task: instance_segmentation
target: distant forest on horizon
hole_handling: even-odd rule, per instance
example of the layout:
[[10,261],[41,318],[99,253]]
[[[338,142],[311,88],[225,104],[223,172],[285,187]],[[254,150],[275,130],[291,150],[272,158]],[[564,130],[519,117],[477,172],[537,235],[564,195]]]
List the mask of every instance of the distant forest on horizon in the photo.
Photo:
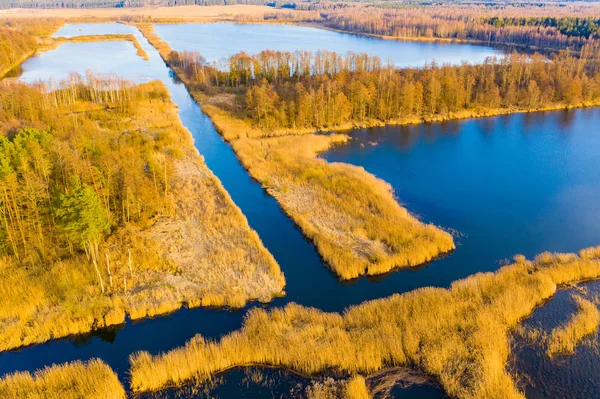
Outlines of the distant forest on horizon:
[[168,6],[191,5],[198,5],[202,6],[213,5],[229,5],[238,4],[261,5],[270,4],[274,6],[276,3],[262,0],[0,0],[0,9],[17,8],[112,8],[135,7],[140,7],[152,5]]
[[168,6],[197,5],[201,6],[246,4],[251,5],[265,5],[286,8],[318,8],[337,3],[366,3],[380,5],[387,7],[418,6],[463,5],[473,4],[491,6],[499,4],[506,4],[522,6],[531,6],[542,7],[549,4],[558,4],[582,2],[587,3],[593,3],[598,0],[566,0],[526,1],[518,3],[507,0],[492,0],[488,2],[465,0],[431,1],[405,0],[329,0],[325,1],[299,0],[0,0],[0,9],[17,8],[113,8],[155,6]]

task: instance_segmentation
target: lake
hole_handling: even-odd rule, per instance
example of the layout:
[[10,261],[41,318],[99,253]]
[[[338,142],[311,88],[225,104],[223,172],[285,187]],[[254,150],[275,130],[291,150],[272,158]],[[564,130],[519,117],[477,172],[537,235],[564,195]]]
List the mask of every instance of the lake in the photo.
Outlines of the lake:
[[[149,56],[149,61],[144,61],[129,42],[69,43],[30,59],[23,64],[22,80],[29,82],[42,79],[67,77],[70,72],[84,72],[88,69],[101,73],[114,73],[137,82],[158,79],[164,82],[178,108],[181,121],[190,131],[200,152],[280,265],[286,277],[286,296],[262,307],[282,306],[291,301],[329,311],[340,311],[350,305],[430,285],[446,287],[453,281],[479,271],[496,270],[502,260],[520,252],[530,257],[542,251],[571,251],[600,243],[600,213],[595,210],[600,187],[600,138],[593,127],[600,125],[600,109],[590,109],[509,116],[413,126],[361,129],[349,132],[354,139],[321,155],[326,159],[356,164],[390,183],[405,206],[424,220],[456,231],[458,248],[450,255],[418,268],[342,283],[330,273],[313,247],[269,195],[245,172],[228,144],[224,142],[183,85],[175,79],[156,51],[134,27],[118,24],[68,24],[58,32],[58,36],[116,33],[134,33]],[[183,309],[170,315],[135,322],[81,336],[68,338],[0,354],[0,374],[17,370],[34,370],[49,364],[100,357],[110,364],[126,384],[129,354],[141,349],[156,353],[180,346],[197,333],[215,338],[240,327],[246,309],[236,311],[196,309]],[[266,387],[256,383],[242,392],[247,397],[281,396],[302,380],[283,372],[262,370],[268,379],[282,382]],[[240,384],[248,384],[247,370],[233,370],[220,377],[213,395],[225,397],[240,396]],[[397,388],[398,397],[444,398],[440,389],[432,385]],[[396,42],[321,31],[330,34],[383,43],[391,54],[397,45],[420,43]],[[204,24],[200,25],[175,25],[184,29],[237,28],[231,24]],[[268,24],[269,29],[281,28],[282,36],[292,26]],[[577,379],[581,373],[573,370],[574,376],[586,390],[586,378]],[[200,44],[197,37],[185,50],[193,50]],[[427,55],[419,53],[419,63],[424,64]],[[169,41],[159,30],[170,26],[159,25],[156,32]],[[230,42],[228,51],[237,52]],[[325,43],[328,49],[336,43]],[[250,25],[260,30],[263,25]],[[179,392],[166,392],[168,397]]]
[[474,45],[384,40],[365,36],[336,32],[312,27],[276,24],[269,25],[223,23],[214,23],[210,24],[165,24],[155,25],[155,32],[176,51],[197,51],[210,62],[225,59],[241,51],[251,54],[255,54],[267,49],[282,51],[307,50],[311,51],[326,50],[344,54],[350,51],[357,53],[366,53],[372,56],[379,56],[384,63],[391,60],[394,65],[401,67],[423,67],[426,62],[435,61],[440,64],[459,64],[464,61],[472,63],[482,63],[486,58],[504,55],[503,51],[489,47]]

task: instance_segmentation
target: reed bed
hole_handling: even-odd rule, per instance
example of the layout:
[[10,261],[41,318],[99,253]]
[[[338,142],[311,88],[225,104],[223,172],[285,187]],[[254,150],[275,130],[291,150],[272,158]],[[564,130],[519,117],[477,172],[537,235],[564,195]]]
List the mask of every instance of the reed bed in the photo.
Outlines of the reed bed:
[[[345,135],[318,135],[301,128],[296,131],[289,129],[271,131],[258,128],[228,110],[232,102],[231,96],[220,92],[213,95],[203,95],[181,72],[180,77],[187,85],[224,138],[230,142],[239,159],[252,176],[259,181],[280,204],[283,209],[315,244],[320,254],[331,268],[341,279],[348,280],[367,274],[372,275],[385,273],[396,268],[417,266],[455,248],[452,236],[434,225],[422,223],[397,203],[390,185],[368,173],[362,168],[340,163],[329,163],[316,157],[318,153],[349,138]],[[137,24],[139,28],[152,45],[158,49],[162,57],[168,61],[171,52],[169,46],[154,33],[151,25]]]
[[566,355],[573,354],[577,346],[584,338],[597,332],[600,324],[600,312],[594,303],[578,295],[575,299],[577,306],[577,311],[569,321],[564,324],[552,330],[548,338],[546,346],[546,352],[550,358],[558,355]]
[[275,310],[252,309],[246,318],[242,328],[223,337],[218,341],[207,340],[198,334],[183,347],[153,356],[146,351],[131,355],[131,388],[136,392],[158,390],[169,385],[204,381],[217,373],[232,367],[253,364],[269,365],[291,369],[308,374],[330,371],[352,374],[369,374],[390,366],[417,366],[437,379],[450,396],[461,398],[524,398],[506,367],[510,351],[508,332],[545,300],[553,295],[560,285],[600,277],[600,246],[581,251],[579,255],[543,254],[530,261],[521,256],[515,257],[515,262],[492,273],[479,273],[453,283],[449,289],[428,287],[351,307],[341,314],[324,312],[294,304]]
[[37,371],[33,374],[26,372],[18,372],[4,376],[0,381],[0,397],[9,399],[125,399],[126,395],[123,387],[120,383],[117,376],[108,365],[98,359],[93,359],[85,363],[78,361],[61,365],[54,365]]

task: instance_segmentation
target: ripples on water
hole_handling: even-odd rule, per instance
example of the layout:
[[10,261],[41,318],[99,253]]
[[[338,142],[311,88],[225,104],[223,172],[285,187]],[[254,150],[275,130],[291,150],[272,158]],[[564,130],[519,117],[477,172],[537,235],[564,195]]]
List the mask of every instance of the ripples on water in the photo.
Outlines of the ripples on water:
[[[418,268],[341,283],[325,267],[312,245],[283,213],[276,202],[242,168],[231,149],[221,138],[182,84],[176,81],[157,53],[135,28],[119,24],[76,24],[63,26],[57,36],[117,33],[134,33],[150,57],[148,63],[138,56],[131,42],[70,43],[27,60],[23,65],[21,79],[29,82],[54,76],[58,81],[72,71],[84,73],[89,67],[99,73],[114,73],[137,82],[159,79],[166,84],[173,100],[178,106],[182,122],[192,133],[197,148],[281,266],[287,280],[286,295],[265,306],[282,306],[291,301],[329,311],[340,311],[349,305],[429,285],[448,286],[452,281],[477,272],[497,269],[501,261],[519,252],[531,256],[543,251],[575,251],[585,246],[599,244],[600,214],[596,207],[600,192],[600,163],[597,156],[600,140],[590,127],[600,126],[600,111],[596,109],[524,115],[403,127],[389,127],[351,131],[352,141],[346,146],[335,148],[323,155],[325,159],[356,164],[389,182],[394,188],[401,202],[424,220],[459,232],[457,250],[449,256]],[[214,338],[240,328],[246,309],[236,311],[201,309],[184,309],[172,314],[0,354],[0,373],[22,370],[34,370],[49,364],[100,357],[112,366],[126,385],[129,353],[140,350],[156,353],[180,346],[197,333]],[[340,46],[358,51],[365,45],[392,57],[418,55],[421,64],[429,54],[407,51],[415,43],[385,41],[312,29],[279,25],[246,27],[229,24],[157,26],[157,31],[178,50],[199,50],[219,35],[224,36],[222,49],[231,53],[238,52],[222,30],[235,33],[245,29],[255,31],[254,43],[272,44],[265,37],[282,38],[287,50],[293,49],[296,38],[295,29],[302,29],[314,43],[332,48],[323,38],[332,36]],[[279,370],[259,369],[235,369],[216,378],[207,391],[196,387],[163,391],[161,397],[203,397],[207,395],[222,397],[285,397],[309,384],[304,378]],[[590,382],[588,376],[597,370],[598,356],[583,347],[572,359],[584,359],[589,368],[565,367],[537,359],[523,348],[515,363],[520,371],[533,375],[539,364],[579,387],[566,392],[597,393],[596,381]],[[429,384],[404,387],[400,383],[392,391],[393,397],[437,398],[445,396],[437,386]],[[454,50],[477,51],[477,58],[495,50],[477,46],[452,45]],[[527,385],[528,397],[553,391],[542,378],[534,390]],[[283,33],[273,36],[271,28]],[[249,52],[263,50],[252,46]]]

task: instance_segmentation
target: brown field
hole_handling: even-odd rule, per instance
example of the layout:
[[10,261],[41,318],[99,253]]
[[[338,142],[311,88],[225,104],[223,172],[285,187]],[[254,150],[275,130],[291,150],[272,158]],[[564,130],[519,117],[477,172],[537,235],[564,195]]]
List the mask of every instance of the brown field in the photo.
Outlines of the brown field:
[[542,254],[530,262],[523,256],[515,256],[515,262],[492,273],[479,273],[453,283],[449,289],[427,287],[350,307],[340,314],[290,304],[284,308],[270,310],[254,309],[246,316],[242,329],[230,333],[217,341],[207,340],[198,334],[183,347],[153,356],[147,352],[139,352],[131,356],[131,386],[134,391],[151,391],[191,381],[202,382],[219,372],[233,367],[258,364],[287,368],[309,375],[332,371],[339,373],[368,375],[384,368],[407,365],[417,367],[437,379],[451,397],[462,398],[510,399],[524,398],[506,364],[510,354],[509,331],[555,293],[561,285],[600,278],[600,247],[584,249],[578,254]]
[[216,21],[226,21],[233,20],[238,15],[261,16],[266,13],[284,12],[289,15],[290,10],[278,10],[268,6],[250,5],[204,6],[185,5],[187,6],[165,7],[116,8],[74,9],[14,9],[0,10],[0,19],[7,19],[24,18],[28,19],[49,17],[71,19],[84,19],[93,18],[114,20],[127,17],[132,18],[173,19],[181,19],[187,21],[201,22]]

